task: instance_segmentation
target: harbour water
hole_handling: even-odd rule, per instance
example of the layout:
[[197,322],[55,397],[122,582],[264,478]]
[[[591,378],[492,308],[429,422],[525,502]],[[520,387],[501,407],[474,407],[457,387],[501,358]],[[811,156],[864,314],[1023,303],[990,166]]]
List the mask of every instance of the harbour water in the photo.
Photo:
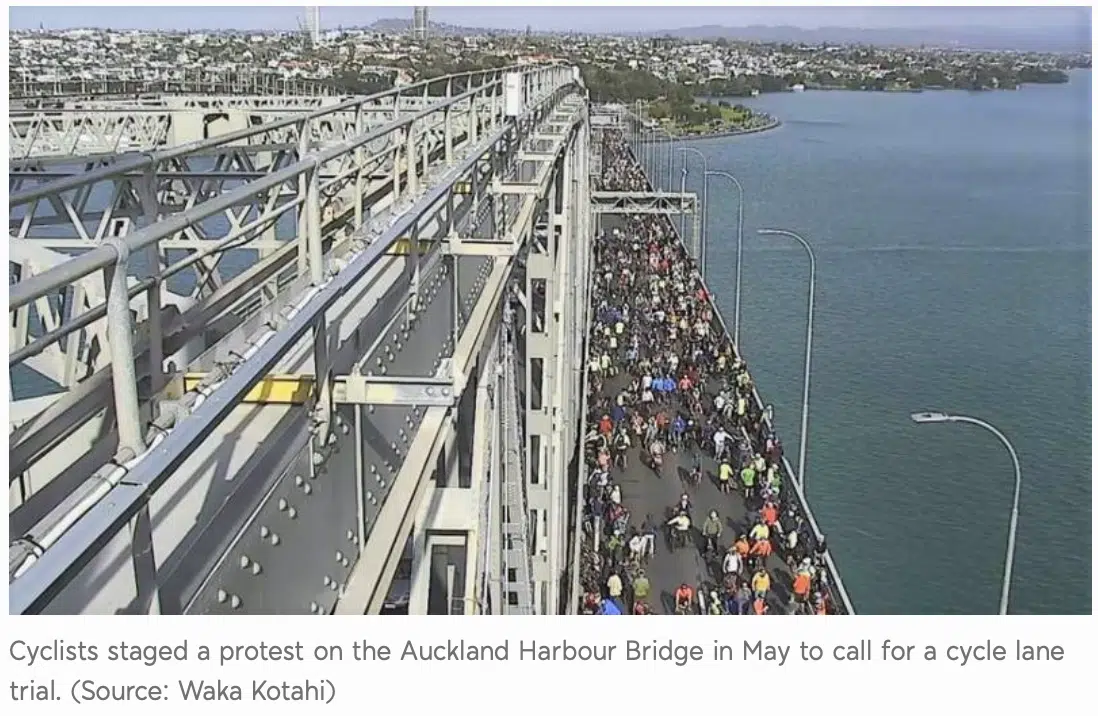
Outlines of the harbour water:
[[[910,412],[935,409],[981,417],[1007,433],[1020,454],[1024,475],[1011,613],[1090,613],[1091,581],[1091,223],[1090,72],[1076,71],[1066,86],[1027,86],[1018,92],[893,94],[818,92],[762,96],[746,102],[783,120],[781,128],[758,135],[690,142],[708,156],[710,169],[731,171],[746,190],[741,344],[765,400],[772,402],[788,456],[796,457],[801,396],[808,262],[802,248],[788,239],[755,235],[760,226],[797,230],[814,245],[819,260],[806,489],[860,613],[994,613],[998,608],[1014,474],[1008,453],[992,435],[970,425],[913,425]],[[710,182],[710,280],[726,318],[732,319],[735,272],[735,190],[721,178]],[[701,192],[701,162],[691,157],[688,189]],[[671,174],[677,190],[680,165]]]

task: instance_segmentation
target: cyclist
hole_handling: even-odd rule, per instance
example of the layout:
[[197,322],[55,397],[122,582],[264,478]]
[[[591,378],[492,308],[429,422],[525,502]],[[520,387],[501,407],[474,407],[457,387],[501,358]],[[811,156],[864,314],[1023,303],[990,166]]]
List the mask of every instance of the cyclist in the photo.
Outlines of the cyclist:
[[743,559],[733,546],[726,553],[722,565],[722,569],[725,576],[734,575],[738,576],[742,572],[743,566]]
[[700,485],[703,477],[703,469],[699,457],[695,456],[693,466],[690,473],[690,482],[696,487]]
[[689,535],[691,527],[691,521],[689,515],[684,512],[680,512],[673,517],[667,523],[671,529],[674,546],[685,546],[689,541]]
[[718,542],[723,530],[723,526],[716,510],[711,510],[702,528],[702,533],[705,538],[705,550],[707,554],[718,552]]
[[721,460],[721,463],[719,469],[720,490],[725,493],[731,492],[733,487],[732,478],[734,474],[734,471],[728,459]]
[[649,451],[652,461],[654,470],[658,472],[662,469],[665,450],[663,443],[657,438],[650,443]]
[[709,592],[708,599],[708,615],[723,615],[725,612],[722,604],[722,600],[717,590],[714,589]]
[[676,591],[674,596],[676,611],[679,614],[685,614],[692,610],[695,592],[693,588],[689,584],[683,583]]

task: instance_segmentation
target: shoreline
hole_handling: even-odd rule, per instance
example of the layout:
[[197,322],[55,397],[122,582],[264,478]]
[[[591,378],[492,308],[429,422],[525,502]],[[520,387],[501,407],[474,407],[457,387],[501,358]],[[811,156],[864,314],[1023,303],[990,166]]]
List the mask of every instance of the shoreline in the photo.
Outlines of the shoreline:
[[775,129],[781,126],[782,122],[777,119],[772,119],[771,123],[761,126],[743,130],[729,131],[726,130],[722,131],[702,134],[690,135],[671,135],[670,138],[662,137],[653,139],[641,140],[641,143],[660,143],[672,141],[677,142],[699,140],[724,138],[755,134]]

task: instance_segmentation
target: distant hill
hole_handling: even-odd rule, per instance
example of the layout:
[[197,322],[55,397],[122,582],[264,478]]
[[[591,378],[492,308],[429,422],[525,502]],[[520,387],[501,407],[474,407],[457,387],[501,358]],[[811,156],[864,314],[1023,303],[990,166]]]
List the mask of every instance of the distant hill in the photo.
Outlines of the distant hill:
[[899,47],[915,47],[924,46],[945,48],[983,50],[1009,50],[1029,52],[1088,52],[1091,47],[1090,27],[1079,25],[1056,27],[1031,28],[955,27],[869,29],[865,28],[835,27],[808,29],[790,26],[774,26],[754,25],[745,27],[701,26],[656,32],[632,33],[636,36],[669,36],[687,39],[712,39],[723,38],[743,41],[818,44],[858,44]]
[[[1090,27],[1081,25],[1038,28],[948,27],[871,29],[848,27],[832,27],[809,29],[792,26],[755,25],[742,27],[709,25],[666,30],[624,33],[605,32],[596,34],[616,34],[633,37],[650,37],[669,36],[689,40],[718,39],[771,43],[838,44],[860,44],[887,47],[928,47],[981,50],[1010,50],[1028,52],[1089,52],[1091,47]],[[431,35],[520,35],[524,30],[474,28],[432,22],[429,26]],[[389,18],[376,21],[367,28],[377,32],[409,32],[413,21],[408,18]]]
[[[443,36],[512,35],[521,33],[517,30],[477,28],[451,25],[443,23],[428,22],[428,31],[430,35]],[[374,32],[395,33],[411,32],[413,21],[408,18],[387,18],[379,19],[366,28]]]

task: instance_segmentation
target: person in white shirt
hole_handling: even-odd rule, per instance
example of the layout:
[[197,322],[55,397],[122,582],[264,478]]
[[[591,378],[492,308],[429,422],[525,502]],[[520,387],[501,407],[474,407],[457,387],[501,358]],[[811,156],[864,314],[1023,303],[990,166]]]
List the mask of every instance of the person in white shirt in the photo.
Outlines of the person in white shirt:
[[715,458],[719,461],[724,456],[726,448],[726,443],[729,435],[722,426],[718,428],[717,432],[713,435],[715,450]]
[[729,549],[724,557],[722,566],[725,576],[734,574],[738,576],[741,572],[743,567],[743,563],[739,554],[733,549]]

